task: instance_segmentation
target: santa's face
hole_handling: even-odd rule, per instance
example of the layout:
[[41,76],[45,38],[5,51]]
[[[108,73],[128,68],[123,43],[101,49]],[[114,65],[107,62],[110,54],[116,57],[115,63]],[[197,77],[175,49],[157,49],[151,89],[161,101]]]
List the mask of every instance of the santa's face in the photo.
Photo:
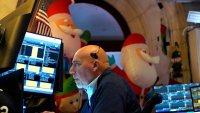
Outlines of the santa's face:
[[147,45],[143,44],[133,44],[135,45],[130,45],[123,47],[121,53],[122,51],[121,62],[122,66],[129,79],[135,84],[142,88],[147,88],[153,85],[155,82],[157,78],[157,74],[154,66],[152,63],[154,60],[149,54]]
[[56,14],[50,17],[49,16],[49,21],[53,37],[62,38],[62,42],[64,43],[64,55],[69,58],[72,58],[74,54],[81,46],[81,42],[79,37],[82,32],[80,31],[82,30],[79,30],[75,29],[73,22],[70,15],[66,13],[58,13],[60,14]]

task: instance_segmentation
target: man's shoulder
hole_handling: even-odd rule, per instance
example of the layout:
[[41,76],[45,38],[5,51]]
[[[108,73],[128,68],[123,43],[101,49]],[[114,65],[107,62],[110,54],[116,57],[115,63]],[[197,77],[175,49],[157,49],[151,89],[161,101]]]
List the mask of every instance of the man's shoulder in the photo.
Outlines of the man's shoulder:
[[103,75],[102,77],[102,81],[106,81],[104,82],[109,81],[123,81],[123,80],[120,76],[115,73],[111,71],[109,71],[109,72]]
[[102,86],[107,85],[111,85],[121,87],[123,87],[129,84],[125,81],[126,80],[122,78],[122,77],[111,71],[110,72],[105,74],[101,77],[99,77],[98,84],[98,85]]

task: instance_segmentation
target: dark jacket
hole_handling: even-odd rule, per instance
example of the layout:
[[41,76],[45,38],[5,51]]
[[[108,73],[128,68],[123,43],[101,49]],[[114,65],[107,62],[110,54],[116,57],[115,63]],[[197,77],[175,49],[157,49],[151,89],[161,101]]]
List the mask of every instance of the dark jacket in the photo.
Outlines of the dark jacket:
[[88,101],[86,102],[85,103],[81,111],[81,113],[141,113],[141,109],[136,96],[135,94],[127,82],[127,81],[118,75],[114,73],[109,69],[106,69],[104,73],[98,78],[97,84],[97,88],[91,98],[91,105],[90,107]]

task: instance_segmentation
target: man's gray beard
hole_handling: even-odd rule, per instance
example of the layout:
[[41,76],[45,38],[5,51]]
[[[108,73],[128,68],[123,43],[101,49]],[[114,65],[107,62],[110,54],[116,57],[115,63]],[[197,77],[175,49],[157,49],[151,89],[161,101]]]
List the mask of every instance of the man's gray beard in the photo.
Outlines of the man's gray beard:
[[83,83],[79,82],[80,83],[76,83],[77,88],[80,89],[85,89],[86,87],[87,86],[84,87]]

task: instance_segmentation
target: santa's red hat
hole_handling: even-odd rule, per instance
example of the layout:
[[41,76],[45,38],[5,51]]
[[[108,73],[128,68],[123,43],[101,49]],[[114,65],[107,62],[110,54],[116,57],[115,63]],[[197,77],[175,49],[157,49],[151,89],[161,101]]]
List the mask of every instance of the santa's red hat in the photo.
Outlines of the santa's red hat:
[[55,14],[60,13],[70,13],[69,10],[68,6],[72,3],[71,0],[56,0],[54,1],[49,5],[47,9],[47,13],[48,17],[49,17]]
[[125,40],[123,44],[123,47],[133,44],[145,44],[145,39],[141,34],[137,33],[132,33],[134,34],[130,34]]

